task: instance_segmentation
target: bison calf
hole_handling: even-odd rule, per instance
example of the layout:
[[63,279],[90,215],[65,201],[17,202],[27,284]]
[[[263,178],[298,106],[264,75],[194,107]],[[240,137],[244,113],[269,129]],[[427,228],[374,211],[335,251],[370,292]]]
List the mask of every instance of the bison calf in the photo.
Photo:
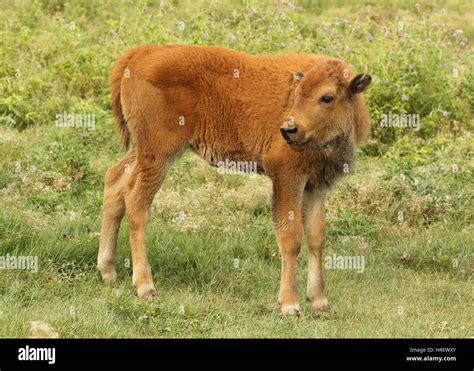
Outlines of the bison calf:
[[111,76],[112,106],[124,144],[129,149],[124,158],[108,170],[105,177],[103,216],[98,263],[103,282],[116,281],[115,256],[118,230],[125,211],[128,217],[133,264],[133,282],[140,298],[153,298],[156,294],[146,250],[146,230],[150,205],[169,168],[186,148],[190,148],[212,165],[225,160],[255,162],[259,172],[271,178],[273,185],[272,215],[282,260],[280,289],[278,298],[283,314],[300,315],[295,270],[303,233],[306,237],[308,248],[308,271],[307,296],[316,312],[330,309],[324,291],[322,268],[322,254],[325,238],[325,196],[337,178],[352,167],[355,147],[366,138],[371,124],[362,94],[372,81],[369,75],[354,76],[351,68],[338,59],[322,56],[303,54],[255,56],[218,47],[174,46],[141,46],[130,51],[118,60]]

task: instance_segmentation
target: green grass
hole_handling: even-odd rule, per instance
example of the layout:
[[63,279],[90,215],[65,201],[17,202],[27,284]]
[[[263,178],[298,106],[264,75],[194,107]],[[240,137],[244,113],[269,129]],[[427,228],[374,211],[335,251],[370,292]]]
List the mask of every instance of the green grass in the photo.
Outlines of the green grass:
[[[0,269],[0,337],[29,337],[31,320],[49,323],[63,337],[471,337],[474,326],[473,297],[473,174],[472,151],[473,70],[472,66],[473,8],[469,1],[398,2],[301,1],[298,5],[253,2],[236,4],[226,1],[211,6],[206,2],[161,2],[1,1],[0,22],[0,255],[38,255],[39,273]],[[115,135],[108,95],[108,75],[115,59],[129,47],[146,43],[183,43],[220,45],[255,53],[311,52],[339,56],[375,78],[366,96],[373,121],[371,140],[360,150],[355,171],[341,181],[328,198],[327,255],[364,255],[366,268],[362,274],[352,270],[325,270],[327,295],[336,313],[316,316],[304,300],[306,273],[305,245],[299,260],[298,278],[303,315],[299,321],[280,317],[277,302],[280,262],[270,216],[271,183],[264,177],[249,178],[243,175],[220,175],[189,151],[172,168],[154,202],[148,236],[149,255],[159,298],[153,302],[138,301],[131,286],[130,251],[126,220],[120,232],[117,263],[121,280],[116,286],[103,286],[95,269],[105,170],[123,155]],[[64,112],[95,114],[97,131],[55,127],[55,116]],[[420,114],[421,130],[380,127],[380,116],[388,112]],[[181,20],[187,25],[182,32],[176,25]]]

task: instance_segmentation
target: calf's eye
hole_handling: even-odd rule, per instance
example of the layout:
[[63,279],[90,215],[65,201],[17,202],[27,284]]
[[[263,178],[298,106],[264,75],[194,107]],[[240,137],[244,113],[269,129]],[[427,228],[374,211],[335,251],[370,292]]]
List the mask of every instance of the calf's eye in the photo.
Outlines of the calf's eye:
[[321,102],[328,104],[332,102],[334,99],[334,97],[330,96],[325,96],[321,97]]

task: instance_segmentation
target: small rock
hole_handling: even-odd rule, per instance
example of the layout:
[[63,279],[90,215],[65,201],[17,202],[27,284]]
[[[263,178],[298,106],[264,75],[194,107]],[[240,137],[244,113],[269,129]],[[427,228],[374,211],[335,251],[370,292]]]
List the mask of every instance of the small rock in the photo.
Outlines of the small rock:
[[43,322],[37,321],[32,321],[31,323],[31,327],[30,332],[31,334],[30,338],[59,338],[59,335],[57,331],[48,324]]

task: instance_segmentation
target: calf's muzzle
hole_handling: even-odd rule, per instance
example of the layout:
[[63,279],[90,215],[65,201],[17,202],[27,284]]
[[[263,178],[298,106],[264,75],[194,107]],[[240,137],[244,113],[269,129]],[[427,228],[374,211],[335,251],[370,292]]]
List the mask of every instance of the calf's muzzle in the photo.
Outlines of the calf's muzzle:
[[296,127],[288,128],[283,127],[279,129],[282,135],[286,141],[290,141],[292,140],[290,136],[296,133],[298,129]]

